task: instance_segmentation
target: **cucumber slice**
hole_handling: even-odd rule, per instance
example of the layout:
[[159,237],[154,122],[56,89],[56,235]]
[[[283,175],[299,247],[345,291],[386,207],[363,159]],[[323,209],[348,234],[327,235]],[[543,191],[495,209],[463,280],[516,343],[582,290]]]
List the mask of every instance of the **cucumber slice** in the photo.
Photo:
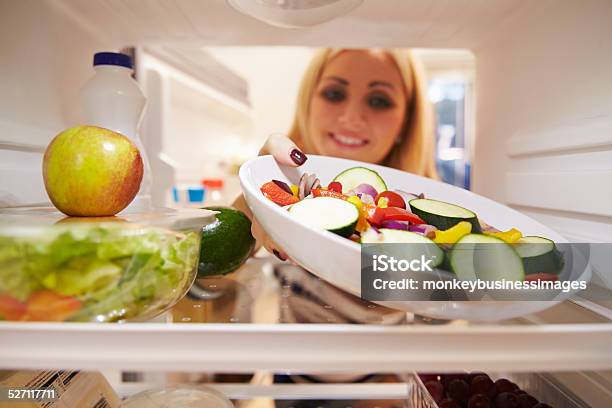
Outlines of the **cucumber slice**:
[[441,230],[447,230],[463,220],[472,223],[472,233],[480,234],[482,231],[477,217],[475,213],[462,207],[452,204],[436,200],[428,199],[413,199],[408,202],[413,213],[417,215],[427,223],[436,227]]
[[342,172],[335,177],[333,181],[341,182],[343,193],[346,193],[361,184],[368,184],[375,188],[378,193],[388,190],[386,184],[377,172],[364,167],[353,167],[355,168],[350,168]]
[[310,199],[305,199],[292,205],[289,209],[289,214],[301,223],[315,228],[324,229],[347,238],[354,233],[359,215],[357,207],[351,203],[340,199],[329,197],[317,197]]
[[[402,245],[400,253],[394,255],[402,257],[405,259],[415,259],[423,255],[428,259],[432,260],[431,265],[435,267],[439,266],[444,261],[444,253],[435,242],[426,237],[419,234],[403,230],[385,229],[380,229],[379,232],[383,237],[377,240],[370,235],[364,235],[361,242],[365,244],[369,243],[374,244],[387,244],[391,243],[406,244],[416,244],[414,245]],[[393,250],[393,247],[388,246],[388,249]]]
[[514,248],[522,259],[526,274],[541,273],[546,273],[559,274],[563,267],[563,259],[562,255],[556,247],[554,242],[546,238],[535,236],[527,236],[520,239]]
[[460,280],[467,280],[500,281],[504,279],[508,281],[523,281],[525,276],[523,263],[517,252],[509,245],[502,240],[495,237],[479,234],[468,234],[459,240],[452,248],[450,254],[450,261],[451,269]]

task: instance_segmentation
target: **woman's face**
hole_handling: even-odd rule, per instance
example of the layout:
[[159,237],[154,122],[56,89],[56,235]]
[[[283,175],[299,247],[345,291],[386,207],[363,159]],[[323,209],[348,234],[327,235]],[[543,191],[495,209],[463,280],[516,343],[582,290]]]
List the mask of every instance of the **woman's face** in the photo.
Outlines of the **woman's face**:
[[382,51],[372,50],[350,50],[341,52],[330,61],[323,70],[320,81],[315,88],[311,101],[308,125],[311,141],[319,154],[363,161],[373,163],[380,163],[390,151],[403,126],[406,108],[406,99],[402,78],[398,69],[389,55]]

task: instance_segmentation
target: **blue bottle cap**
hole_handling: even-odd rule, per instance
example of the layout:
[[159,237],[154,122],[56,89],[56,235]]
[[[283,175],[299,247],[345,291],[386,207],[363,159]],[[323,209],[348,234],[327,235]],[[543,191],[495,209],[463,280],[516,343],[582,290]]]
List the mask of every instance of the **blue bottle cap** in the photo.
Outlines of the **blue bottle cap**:
[[125,54],[112,52],[99,52],[94,55],[93,66],[104,65],[111,65],[120,66],[132,69],[133,67],[131,57]]
[[190,203],[201,203],[204,201],[205,191],[202,187],[190,187],[192,188],[188,188],[188,198]]

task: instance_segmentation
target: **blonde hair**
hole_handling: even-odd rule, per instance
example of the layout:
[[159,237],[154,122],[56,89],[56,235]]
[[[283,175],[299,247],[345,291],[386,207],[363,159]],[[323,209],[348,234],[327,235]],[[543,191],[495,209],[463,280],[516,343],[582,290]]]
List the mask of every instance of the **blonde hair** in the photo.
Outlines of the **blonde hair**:
[[[433,118],[430,105],[427,99],[426,86],[424,82],[424,75],[422,67],[411,51],[404,49],[387,49],[386,52],[396,65],[402,77],[407,98],[405,122],[396,143],[381,164],[427,177],[438,179],[435,163],[434,148]],[[307,126],[311,100],[324,68],[331,60],[346,49],[337,49],[327,48],[318,50],[315,54],[303,77],[299,91],[295,116],[289,135],[296,145],[306,153],[317,154],[316,150],[309,139],[303,136],[309,134]]]

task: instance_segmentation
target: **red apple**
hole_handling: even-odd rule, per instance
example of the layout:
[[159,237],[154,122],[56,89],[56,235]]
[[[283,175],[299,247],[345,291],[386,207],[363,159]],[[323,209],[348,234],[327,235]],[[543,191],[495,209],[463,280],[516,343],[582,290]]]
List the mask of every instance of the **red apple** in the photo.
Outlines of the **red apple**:
[[64,131],[57,135],[47,147],[43,161],[43,173],[46,190],[53,204],[66,215],[75,216],[112,216],[127,207],[137,194],[143,175],[143,163],[139,150],[127,137],[107,129],[91,126],[77,126]]

